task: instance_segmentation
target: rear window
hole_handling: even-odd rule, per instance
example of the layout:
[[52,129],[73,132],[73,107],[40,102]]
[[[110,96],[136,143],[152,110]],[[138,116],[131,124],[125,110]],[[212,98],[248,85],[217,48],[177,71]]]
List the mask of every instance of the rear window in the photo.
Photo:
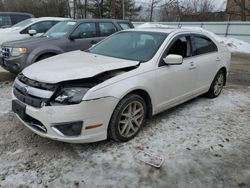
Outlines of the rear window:
[[102,22],[104,23],[99,23],[100,32],[100,36],[108,36],[116,32],[117,30],[113,23],[109,22]]
[[118,23],[120,27],[124,30],[128,29],[133,28],[129,23],[120,23],[122,22]]
[[204,36],[194,36],[193,38],[193,42],[195,47],[194,51],[194,55],[198,55],[214,52],[218,51],[216,44],[214,44],[214,42],[210,39]]

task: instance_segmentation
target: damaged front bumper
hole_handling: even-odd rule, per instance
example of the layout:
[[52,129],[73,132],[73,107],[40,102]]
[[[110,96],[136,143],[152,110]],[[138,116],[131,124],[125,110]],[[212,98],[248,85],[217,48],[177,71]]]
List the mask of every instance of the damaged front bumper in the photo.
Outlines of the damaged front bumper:
[[[16,103],[20,103],[19,107],[15,107],[16,104],[12,107],[20,109],[13,109],[20,121],[31,130],[40,136],[60,141],[72,143],[86,143],[99,141],[107,139],[107,130],[112,113],[114,109],[118,102],[118,99],[111,97],[102,98],[94,100],[83,101],[79,104],[70,105],[50,106],[44,106],[40,108],[33,107],[25,104],[19,100],[13,95],[13,104]],[[25,112],[19,112],[23,110]]]

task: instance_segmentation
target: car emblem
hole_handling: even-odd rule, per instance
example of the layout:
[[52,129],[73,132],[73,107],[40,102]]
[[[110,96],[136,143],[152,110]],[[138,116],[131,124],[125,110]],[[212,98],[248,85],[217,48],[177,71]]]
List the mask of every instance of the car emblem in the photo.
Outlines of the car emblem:
[[21,92],[26,95],[27,93],[28,95],[29,87],[27,86],[23,86],[25,87],[20,88]]

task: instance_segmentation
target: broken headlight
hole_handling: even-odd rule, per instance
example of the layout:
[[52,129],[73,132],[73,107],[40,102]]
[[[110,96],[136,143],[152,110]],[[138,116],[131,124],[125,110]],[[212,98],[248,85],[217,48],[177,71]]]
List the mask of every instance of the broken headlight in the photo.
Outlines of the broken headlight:
[[84,96],[89,89],[90,88],[73,87],[71,88],[64,88],[60,90],[54,100],[54,102],[64,104],[77,104],[81,102]]

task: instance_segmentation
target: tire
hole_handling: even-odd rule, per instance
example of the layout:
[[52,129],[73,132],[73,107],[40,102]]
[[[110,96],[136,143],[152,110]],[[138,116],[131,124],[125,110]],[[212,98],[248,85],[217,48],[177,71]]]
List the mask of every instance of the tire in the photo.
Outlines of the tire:
[[108,131],[108,136],[112,139],[118,142],[125,142],[130,140],[136,136],[145,122],[147,112],[146,111],[146,104],[143,98],[138,95],[134,94],[131,94],[122,99],[118,104],[115,109],[113,113],[109,124]]
[[207,97],[210,98],[215,98],[219,96],[222,90],[225,83],[225,75],[223,71],[221,69],[216,75],[211,85],[209,90],[206,94]]

